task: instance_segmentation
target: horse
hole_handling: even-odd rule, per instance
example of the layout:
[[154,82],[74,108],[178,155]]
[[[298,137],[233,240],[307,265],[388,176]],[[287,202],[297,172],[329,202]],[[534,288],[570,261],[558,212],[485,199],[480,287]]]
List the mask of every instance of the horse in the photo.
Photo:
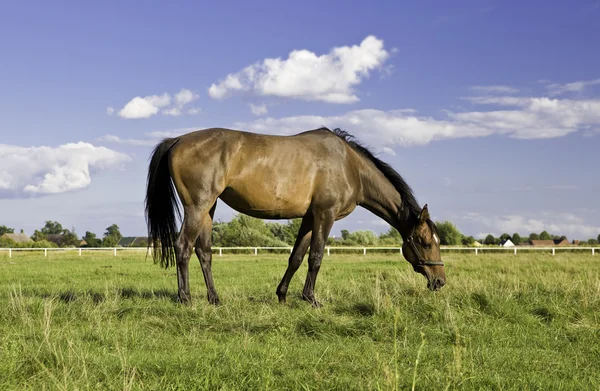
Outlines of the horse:
[[[445,269],[440,254],[440,242],[435,223],[431,220],[427,205],[420,207],[411,188],[391,166],[378,158],[345,130],[321,127],[292,135],[270,135],[224,128],[207,128],[163,140],[156,145],[151,154],[148,170],[145,203],[145,214],[153,260],[165,268],[176,263],[179,301],[185,304],[191,303],[188,268],[192,247],[199,259],[206,286],[208,303],[218,305],[220,301],[212,276],[212,227],[217,198],[240,213],[263,219],[303,219],[282,279],[275,292],[280,303],[285,303],[290,281],[300,266],[309,247],[308,270],[301,298],[315,307],[322,306],[315,298],[314,289],[324,253],[325,245],[334,222],[347,216],[358,206],[365,208],[398,230],[403,239],[402,254],[416,272],[426,277],[428,288],[433,291],[441,289],[446,283]],[[181,216],[177,195],[183,209],[182,229],[177,233],[176,218]]]

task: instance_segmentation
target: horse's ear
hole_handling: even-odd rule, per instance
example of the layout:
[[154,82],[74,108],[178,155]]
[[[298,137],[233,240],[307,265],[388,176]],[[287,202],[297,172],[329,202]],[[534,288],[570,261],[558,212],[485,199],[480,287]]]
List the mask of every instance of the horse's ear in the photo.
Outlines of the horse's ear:
[[430,219],[430,214],[429,216],[428,207],[426,203],[419,215],[419,217],[420,221],[424,222]]

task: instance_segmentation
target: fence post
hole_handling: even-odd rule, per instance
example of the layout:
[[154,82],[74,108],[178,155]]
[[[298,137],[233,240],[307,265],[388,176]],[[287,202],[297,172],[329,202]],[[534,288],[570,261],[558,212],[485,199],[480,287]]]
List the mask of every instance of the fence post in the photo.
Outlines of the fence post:
[[83,255],[82,254],[82,250],[83,249],[79,248],[79,256]]
[[367,249],[365,246],[363,250],[363,255],[366,255],[367,253]]
[[258,252],[258,248],[256,246],[254,249],[254,255],[257,255]]
[[592,256],[595,255],[595,250],[596,249],[592,248]]
[[555,255],[555,250],[556,249],[552,248],[552,255]]
[[400,247],[400,251],[399,249],[400,253],[401,256],[403,253],[402,247]]
[[475,248],[475,255],[478,255],[478,250],[479,249]]
[[47,257],[47,250],[45,247],[44,252],[44,257]]
[[219,256],[222,256],[222,248],[219,248]]
[[12,249],[9,248],[9,258],[12,258]]
[[327,255],[330,256],[330,247],[327,247]]
[[514,248],[514,255],[517,255],[517,248]]
[[117,254],[117,250],[115,247],[114,249],[113,253],[114,251],[114,253],[115,258]]

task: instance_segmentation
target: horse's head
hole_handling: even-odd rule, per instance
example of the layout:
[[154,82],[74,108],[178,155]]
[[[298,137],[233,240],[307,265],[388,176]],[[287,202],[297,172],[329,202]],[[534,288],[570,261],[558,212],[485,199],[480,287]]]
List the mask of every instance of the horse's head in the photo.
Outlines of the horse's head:
[[437,290],[445,285],[446,279],[444,265],[441,259],[440,250],[440,241],[435,224],[430,220],[430,216],[426,204],[419,215],[413,222],[408,235],[404,239],[403,248],[402,246],[404,256],[412,265],[414,270],[427,278],[428,282],[428,288],[431,290]]

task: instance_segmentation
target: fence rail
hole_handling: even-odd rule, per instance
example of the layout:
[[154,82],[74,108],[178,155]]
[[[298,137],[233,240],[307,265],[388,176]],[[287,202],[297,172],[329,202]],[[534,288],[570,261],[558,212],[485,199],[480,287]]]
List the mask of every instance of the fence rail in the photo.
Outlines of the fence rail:
[[[595,255],[596,250],[600,250],[600,247],[577,247],[566,246],[564,247],[440,247],[441,252],[452,252],[473,253],[477,255],[481,253],[500,251],[507,252],[512,252],[515,256],[520,252],[543,251],[551,251],[553,256],[558,251],[564,251],[591,252],[591,255]],[[84,247],[82,248],[0,248],[0,252],[7,252],[10,259],[12,256],[13,252],[44,252],[44,257],[48,257],[48,252],[77,252],[80,257],[83,252],[95,252],[93,251],[111,252],[116,257],[118,252],[144,251],[151,255],[152,248],[136,247],[110,247],[92,248]],[[402,247],[372,247],[350,246],[326,246],[326,254],[330,256],[333,251],[342,250],[349,250],[361,252],[366,256],[368,251],[375,252],[384,250],[402,253]],[[212,247],[213,253],[218,250],[218,255],[222,256],[224,251],[233,250],[253,250],[254,255],[258,255],[259,250],[285,250],[291,252],[293,247]]]

